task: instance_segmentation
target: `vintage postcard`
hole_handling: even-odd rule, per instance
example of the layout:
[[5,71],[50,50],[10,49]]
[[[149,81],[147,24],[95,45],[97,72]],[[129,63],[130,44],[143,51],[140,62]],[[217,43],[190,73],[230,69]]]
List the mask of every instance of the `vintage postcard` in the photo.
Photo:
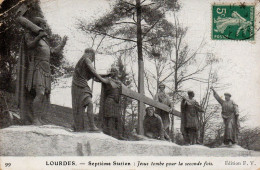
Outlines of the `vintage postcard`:
[[25,169],[162,169],[260,169],[260,20],[260,0],[254,0],[124,0],[0,0],[0,169],[6,170]]

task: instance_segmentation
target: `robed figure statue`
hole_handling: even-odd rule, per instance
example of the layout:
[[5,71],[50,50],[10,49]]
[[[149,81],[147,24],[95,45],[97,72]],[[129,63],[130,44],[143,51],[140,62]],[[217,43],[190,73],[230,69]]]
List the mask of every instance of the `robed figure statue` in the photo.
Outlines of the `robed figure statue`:
[[225,99],[224,101],[217,93],[214,89],[215,88],[211,87],[212,90],[215,98],[219,103],[222,107],[222,111],[221,113],[224,123],[225,128],[224,135],[224,142],[223,140],[224,145],[232,146],[232,145],[237,143],[239,128],[240,127],[238,117],[239,117],[238,106],[234,101],[229,98],[231,98],[231,94],[229,93],[224,93]]

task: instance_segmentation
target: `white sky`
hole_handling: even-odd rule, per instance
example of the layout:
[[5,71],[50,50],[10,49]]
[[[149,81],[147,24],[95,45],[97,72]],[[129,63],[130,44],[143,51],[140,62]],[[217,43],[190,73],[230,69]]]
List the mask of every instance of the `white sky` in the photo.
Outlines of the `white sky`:
[[[183,26],[189,27],[188,32],[185,39],[191,48],[195,49],[204,37],[207,43],[204,51],[210,51],[223,60],[223,61],[218,67],[219,75],[222,77],[221,82],[231,84],[230,88],[218,92],[222,97],[224,92],[230,92],[232,95],[232,99],[238,104],[241,111],[250,115],[250,120],[248,124],[253,126],[260,125],[259,121],[260,119],[260,69],[260,37],[259,32],[257,33],[255,43],[244,41],[233,41],[229,40],[223,41],[216,41],[211,40],[211,5],[214,2],[219,2],[221,1],[195,0],[191,1],[187,0],[181,0],[182,8],[178,15]],[[42,0],[41,6],[45,16],[54,33],[57,33],[62,36],[68,35],[69,39],[65,51],[65,57],[70,63],[75,64],[82,54],[84,49],[90,46],[89,42],[83,34],[76,30],[74,25],[76,21],[76,18],[83,17],[87,20],[91,21],[105,14],[106,11],[110,10],[109,1],[105,0]],[[70,86],[71,82],[71,78],[61,80],[59,86],[53,89],[51,99],[52,103],[71,107],[71,99],[70,88],[59,88],[63,86]],[[111,56],[97,56],[97,71],[104,73],[110,66],[115,59]],[[191,81],[187,86],[193,90],[198,94],[199,85]],[[94,97],[100,93],[100,86],[95,82],[95,86]],[[194,97],[199,99],[198,95]]]

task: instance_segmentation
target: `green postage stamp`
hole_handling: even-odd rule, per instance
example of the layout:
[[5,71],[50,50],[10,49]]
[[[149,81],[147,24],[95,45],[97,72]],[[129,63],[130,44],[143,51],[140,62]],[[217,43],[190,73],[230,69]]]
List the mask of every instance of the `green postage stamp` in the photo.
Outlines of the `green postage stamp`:
[[255,39],[255,6],[253,5],[247,5],[243,3],[235,5],[235,4],[216,5],[215,3],[212,7],[212,39],[215,40],[247,40],[254,41]]

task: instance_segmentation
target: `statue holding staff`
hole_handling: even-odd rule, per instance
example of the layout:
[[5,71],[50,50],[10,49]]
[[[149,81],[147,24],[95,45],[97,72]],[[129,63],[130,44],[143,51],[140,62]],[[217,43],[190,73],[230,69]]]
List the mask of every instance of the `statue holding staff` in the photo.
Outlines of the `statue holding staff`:
[[238,109],[238,105],[234,103],[235,102],[231,100],[231,94],[229,93],[224,93],[225,99],[226,100],[221,99],[221,98],[217,93],[213,87],[211,87],[211,89],[213,92],[215,98],[219,103],[222,107],[222,111],[221,114],[224,122],[225,128],[224,135],[224,139],[223,144],[225,145],[232,146],[232,145],[237,143],[238,132],[239,126],[238,118],[239,114]]

